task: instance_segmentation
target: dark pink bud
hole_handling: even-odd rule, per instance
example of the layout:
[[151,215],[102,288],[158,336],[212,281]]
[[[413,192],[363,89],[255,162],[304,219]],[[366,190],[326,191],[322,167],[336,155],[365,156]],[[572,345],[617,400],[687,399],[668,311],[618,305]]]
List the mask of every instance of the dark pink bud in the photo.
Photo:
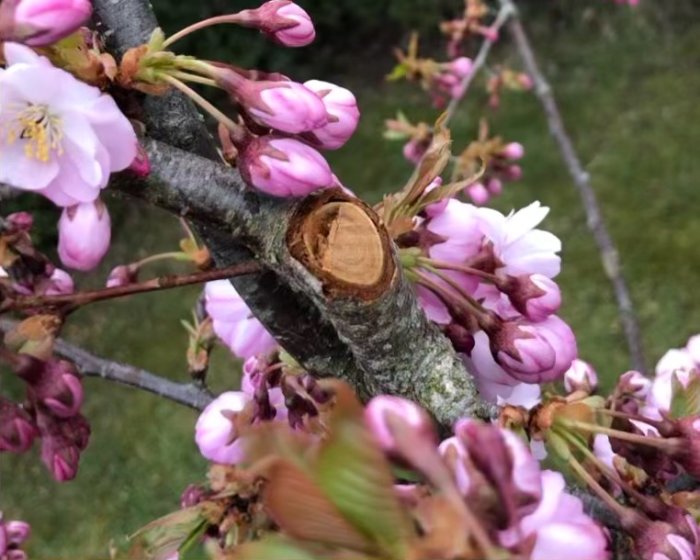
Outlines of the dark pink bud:
[[44,293],[48,296],[73,294],[74,290],[74,283],[72,277],[64,270],[56,268],[49,279],[48,284]]
[[454,349],[458,352],[470,355],[475,345],[475,340],[473,334],[467,329],[456,323],[450,323],[444,327],[444,333],[451,341]]
[[543,321],[559,309],[561,302],[561,297],[558,285],[552,279],[540,274],[533,274],[514,277],[510,276],[499,284],[499,288],[508,296],[513,306],[529,320],[535,322]]
[[460,79],[463,79],[468,76],[471,72],[473,67],[473,63],[471,59],[467,57],[462,56],[455,59],[450,63],[449,67],[451,72]]
[[26,411],[16,404],[9,400],[0,398],[0,452],[4,452],[21,453],[27,451],[32,445],[34,438],[38,436],[39,432],[32,418]]
[[241,174],[247,183],[270,195],[281,197],[294,196],[304,196],[320,188],[330,187],[333,183],[333,174],[327,162],[317,150],[295,139],[270,136],[263,136],[252,140],[242,150],[238,163]]
[[77,414],[83,402],[83,389],[76,368],[69,362],[61,360],[52,359],[43,363],[43,367],[20,371],[16,373],[30,385],[30,392],[34,398],[45,406],[53,415],[63,418],[67,418]]
[[205,499],[207,495],[206,490],[202,486],[194,484],[190,484],[183,492],[180,499],[180,505],[183,509],[195,506]]
[[87,445],[90,433],[90,428],[84,417],[78,415],[65,419],[39,414],[39,425],[42,435],[41,457],[43,462],[57,481],[62,482],[70,480],[76,476],[79,464],[80,453]]
[[145,178],[151,173],[151,164],[147,153],[144,147],[140,143],[137,147],[136,156],[127,169],[140,178]]
[[487,183],[486,186],[491,195],[496,196],[500,195],[503,190],[503,185],[502,181],[496,178],[490,178]]
[[258,28],[269,37],[275,41],[287,47],[299,47],[309,45],[315,39],[315,30],[311,19],[307,12],[295,3],[288,0],[270,0],[254,10],[246,10],[238,14],[241,25]]
[[511,181],[515,181],[521,179],[523,175],[522,168],[518,165],[509,165],[504,171],[504,179]]
[[280,131],[295,134],[314,130],[322,127],[328,123],[327,111],[320,97],[315,93],[301,84],[291,81],[255,81],[247,79],[231,68],[216,67],[216,82],[236,100],[255,121],[264,126]]
[[433,423],[427,413],[420,407],[411,401],[398,397],[382,395],[374,398],[368,403],[365,409],[365,419],[376,440],[385,452],[391,454],[401,454],[399,445],[396,438],[397,432],[401,430],[409,431],[415,438],[420,439],[434,441],[435,436]]
[[412,139],[404,145],[403,150],[403,154],[406,159],[410,162],[417,165],[425,154],[428,146],[423,142],[417,141],[419,140]]

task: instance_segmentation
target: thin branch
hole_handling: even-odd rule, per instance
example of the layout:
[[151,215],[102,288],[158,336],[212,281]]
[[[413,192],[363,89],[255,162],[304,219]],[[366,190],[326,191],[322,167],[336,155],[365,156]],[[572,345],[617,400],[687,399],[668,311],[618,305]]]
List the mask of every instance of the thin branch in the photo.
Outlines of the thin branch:
[[[94,355],[83,349],[61,339],[57,339],[55,343],[55,354],[75,364],[78,370],[83,376],[101,378],[152,393],[197,410],[201,410],[215,398],[210,392],[200,384],[194,383],[178,383],[162,377],[135,366],[105,359]],[[17,323],[11,320],[0,318],[0,333],[9,331],[15,327]]]
[[49,296],[21,296],[4,301],[0,306],[0,313],[15,310],[38,308],[58,308],[64,313],[68,313],[80,307],[91,303],[138,294],[169,289],[239,276],[259,272],[262,268],[256,261],[249,261],[223,268],[180,275],[170,275],[158,277],[142,282],[128,285],[63,295]]
[[[462,80],[460,90],[461,94],[459,96],[452,98],[446,110],[446,116],[444,122],[445,127],[454,116],[471,83],[486,61],[493,45],[495,42],[487,37],[483,42],[477,55],[473,62],[471,70]],[[508,20],[515,12],[513,5],[509,3],[503,3],[491,28],[493,31],[498,32]]]
[[632,368],[642,372],[646,370],[640,330],[632,300],[625,280],[622,274],[619,257],[613,240],[605,224],[595,192],[591,186],[589,173],[584,170],[570,138],[564,126],[562,118],[551,88],[541,71],[527,35],[511,0],[501,0],[501,8],[510,6],[514,12],[508,23],[508,27],[526,70],[536,84],[534,90],[543,107],[550,131],[557,144],[567,169],[581,198],[587,219],[587,226],[592,233],[600,254],[605,272],[613,286],[619,313],[629,349]]

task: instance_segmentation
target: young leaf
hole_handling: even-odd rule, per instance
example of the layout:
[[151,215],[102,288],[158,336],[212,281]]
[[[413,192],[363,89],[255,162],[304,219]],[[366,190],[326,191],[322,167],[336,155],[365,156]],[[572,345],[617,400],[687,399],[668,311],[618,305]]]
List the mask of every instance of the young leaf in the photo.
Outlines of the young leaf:
[[671,404],[670,413],[672,418],[680,418],[692,415],[700,414],[700,375],[692,374],[687,387],[684,387],[675,373],[672,376],[672,392],[673,398]]
[[246,543],[236,549],[233,556],[233,560],[324,560],[324,558],[312,553],[300,546],[300,544],[280,536],[273,536],[260,541]]
[[279,459],[268,468],[267,475],[268,479],[263,496],[264,504],[271,518],[279,525],[283,532],[296,539],[360,551],[370,551],[373,547],[371,542],[345,519],[337,507],[329,500],[306,472],[300,467],[285,459]]
[[383,552],[393,558],[405,558],[410,534],[409,521],[402,510],[393,491],[393,480],[389,466],[364,422],[361,407],[349,386],[341,385],[336,389],[336,402],[331,427],[331,438],[322,446],[315,469],[316,479],[329,498],[352,524],[379,545]]

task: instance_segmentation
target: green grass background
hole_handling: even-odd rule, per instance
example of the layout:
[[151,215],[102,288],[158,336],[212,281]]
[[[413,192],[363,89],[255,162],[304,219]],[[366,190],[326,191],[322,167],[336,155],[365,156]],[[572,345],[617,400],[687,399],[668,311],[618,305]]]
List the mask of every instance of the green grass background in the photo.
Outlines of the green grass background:
[[[643,329],[648,365],[652,365],[668,347],[683,345],[688,336],[700,330],[700,301],[696,288],[700,272],[698,249],[700,238],[699,204],[700,86],[700,26],[686,22],[682,30],[660,28],[635,11],[620,8],[609,23],[579,24],[572,32],[540,31],[533,37],[545,71],[550,78],[568,128],[600,198],[606,220],[617,243]],[[177,508],[179,493],[188,483],[202,479],[207,465],[198,455],[192,440],[195,412],[157,398],[99,380],[87,379],[85,411],[94,431],[75,482],[55,484],[40,464],[37,450],[23,456],[0,456],[0,507],[8,517],[27,519],[35,530],[28,548],[33,559],[106,559],[109,539],[130,533],[151,519]],[[492,130],[527,146],[523,181],[509,185],[495,206],[506,211],[538,199],[553,209],[544,224],[564,241],[561,283],[565,300],[562,313],[577,332],[581,356],[594,364],[608,386],[629,364],[610,286],[606,280],[576,194],[548,132],[538,103],[532,95],[509,94],[492,120]],[[185,379],[185,335],[178,320],[187,318],[198,290],[184,289],[174,293],[151,294],[131,300],[96,305],[79,313],[67,328],[65,336],[102,355],[134,363],[174,379]],[[372,200],[403,184],[410,170],[401,155],[401,145],[381,140],[382,122],[400,107],[411,119],[435,117],[423,93],[411,86],[385,84],[377,77],[391,64],[386,59],[373,68],[358,67],[336,80],[354,86],[363,114],[360,130],[345,148],[329,157],[342,182]],[[161,212],[115,203],[115,245],[102,271],[140,255],[171,249],[178,238],[178,223]],[[476,86],[453,124],[454,145],[459,148],[472,138],[484,96]],[[210,376],[216,388],[232,387],[237,381],[237,366],[220,350]],[[496,55],[518,62],[506,49]],[[3,383],[10,394],[19,388]]]

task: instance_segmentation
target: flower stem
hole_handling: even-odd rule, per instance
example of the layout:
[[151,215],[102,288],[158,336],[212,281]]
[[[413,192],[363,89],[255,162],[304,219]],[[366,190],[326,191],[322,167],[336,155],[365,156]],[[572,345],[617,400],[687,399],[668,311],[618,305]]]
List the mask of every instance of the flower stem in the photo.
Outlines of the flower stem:
[[199,30],[218,24],[237,23],[238,19],[237,14],[227,14],[206,19],[195,23],[180,30],[165,40],[162,46],[163,49],[168,48],[176,42],[188,35]]
[[442,269],[452,270],[476,276],[493,282],[497,279],[495,275],[479,269],[471,267],[467,265],[463,265],[456,263],[451,263],[444,261],[439,261],[424,257],[420,257],[419,260],[421,264],[428,265],[435,268]]
[[562,424],[567,427],[591,433],[605,434],[611,437],[632,443],[644,445],[661,449],[665,449],[668,447],[666,438],[651,436],[644,436],[639,434],[635,434],[584,422],[562,419]]
[[593,491],[618,517],[623,518],[626,514],[624,507],[615,500],[595,479],[592,475],[590,475],[575,457],[571,456],[569,459],[568,463],[572,469],[589,487]]
[[162,73],[159,77],[186,95],[196,103],[204,110],[208,113],[217,121],[233,132],[236,132],[237,126],[233,120],[228,117],[207,100],[191,88],[181,81],[171,75]]
[[151,263],[171,259],[180,261],[185,260],[189,260],[188,255],[183,252],[180,251],[176,252],[169,252],[151,255],[134,263],[138,268]]
[[215,80],[190,73],[181,71],[173,71],[168,74],[182,81],[187,81],[213,87],[219,87]]

